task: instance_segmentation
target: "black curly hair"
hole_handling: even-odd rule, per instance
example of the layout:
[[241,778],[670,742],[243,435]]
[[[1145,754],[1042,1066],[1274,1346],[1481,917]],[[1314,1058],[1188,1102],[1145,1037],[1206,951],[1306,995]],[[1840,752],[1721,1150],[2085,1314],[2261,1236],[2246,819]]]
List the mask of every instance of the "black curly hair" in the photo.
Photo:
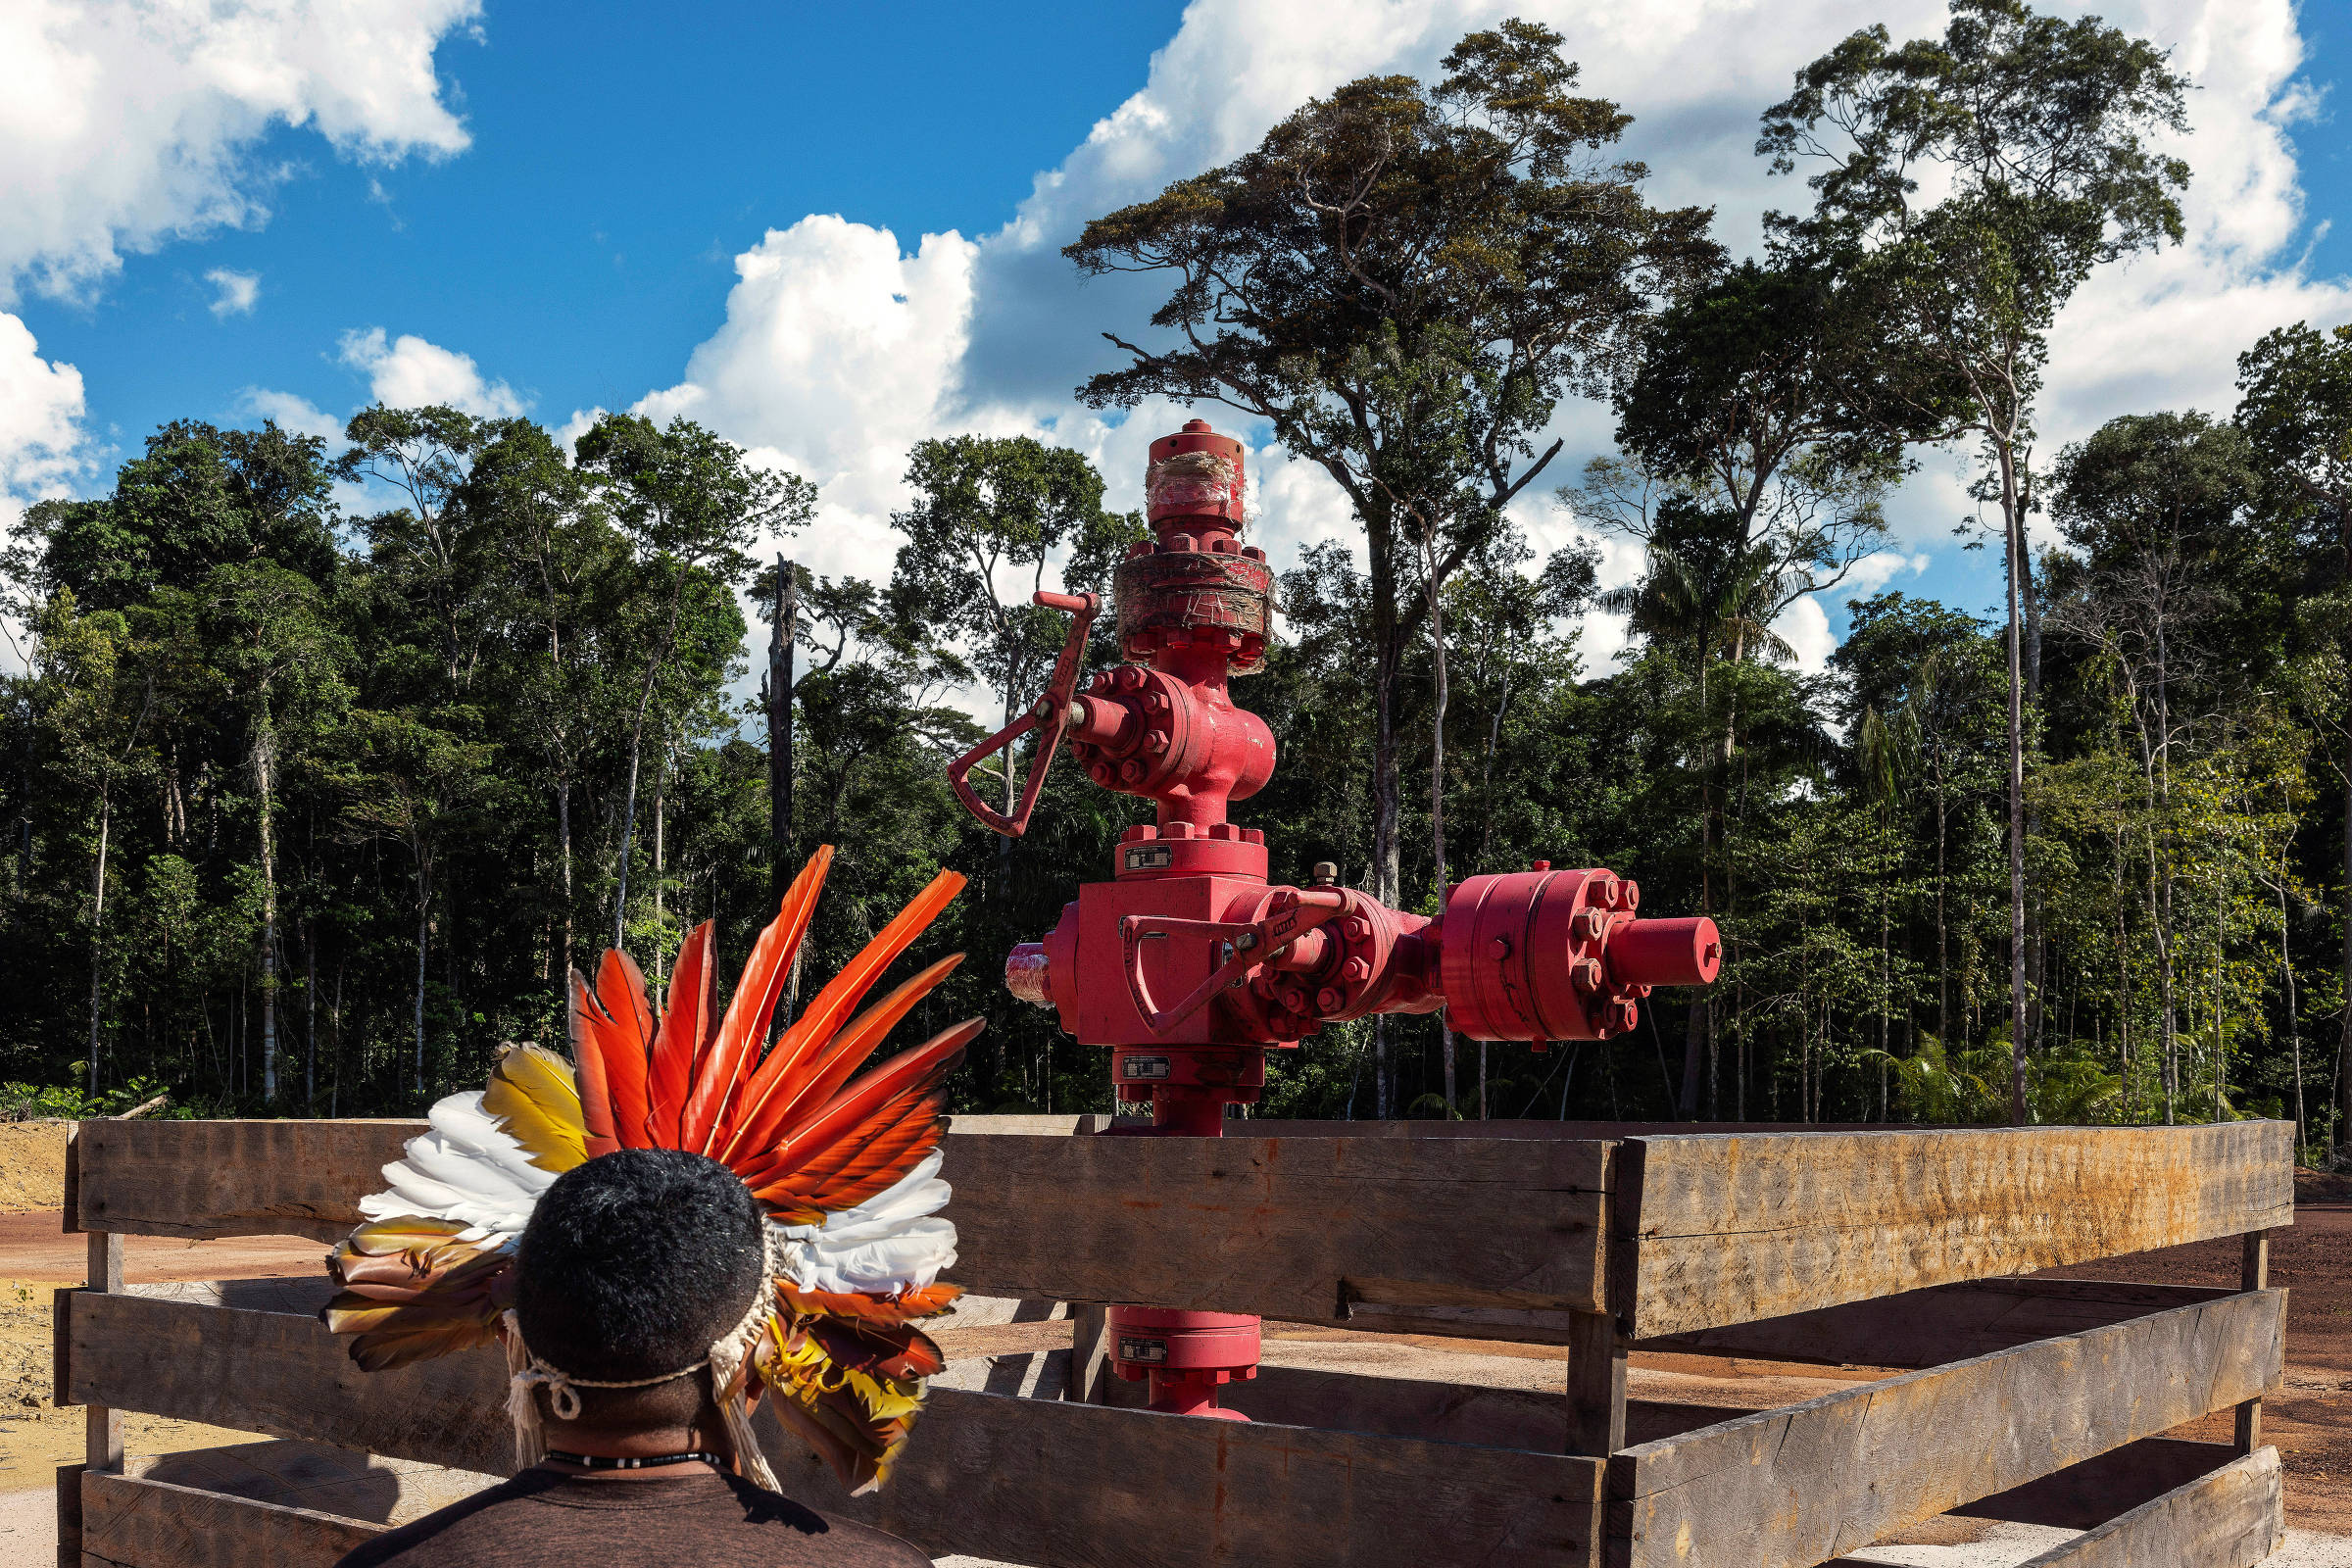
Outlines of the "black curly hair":
[[[564,1173],[542,1195],[520,1239],[515,1269],[515,1311],[525,1341],[536,1358],[575,1377],[617,1381],[659,1376],[705,1359],[711,1344],[737,1326],[764,1276],[763,1219],[759,1203],[741,1180],[714,1158],[680,1151],[641,1148],[594,1157]],[[636,1390],[581,1390],[583,1419],[602,1425],[666,1425],[691,1420],[709,1396],[709,1379],[699,1375]]]

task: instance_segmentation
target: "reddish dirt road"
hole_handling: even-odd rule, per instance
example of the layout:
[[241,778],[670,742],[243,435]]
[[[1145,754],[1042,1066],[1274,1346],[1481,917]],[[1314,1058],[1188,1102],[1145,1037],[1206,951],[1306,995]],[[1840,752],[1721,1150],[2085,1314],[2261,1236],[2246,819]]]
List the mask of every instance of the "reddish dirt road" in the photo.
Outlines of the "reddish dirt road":
[[[198,1242],[157,1237],[125,1236],[125,1282],[131,1284],[322,1274],[326,1245],[302,1238],[251,1237]],[[61,1213],[50,1211],[0,1214],[0,1277],[36,1285],[74,1285],[86,1278],[87,1241],[82,1234],[63,1234]]]

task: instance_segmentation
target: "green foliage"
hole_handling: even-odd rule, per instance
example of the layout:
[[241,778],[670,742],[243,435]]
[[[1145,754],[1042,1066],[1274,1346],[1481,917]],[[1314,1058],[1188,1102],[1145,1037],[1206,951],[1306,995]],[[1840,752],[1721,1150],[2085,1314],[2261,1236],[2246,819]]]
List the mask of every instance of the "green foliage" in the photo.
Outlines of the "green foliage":
[[[2155,411],[2118,417],[2042,468],[2028,463],[2044,326],[2091,265],[2176,235],[2182,170],[2145,145],[2179,119],[2180,82],[2157,51],[2093,20],[2054,22],[2008,0],[1960,0],[1941,38],[1897,46],[1874,28],[1826,53],[1765,121],[1767,152],[1819,159],[1812,214],[1776,222],[1764,260],[1726,268],[1696,215],[1648,208],[1617,105],[1581,96],[1552,32],[1516,22],[1463,39],[1436,82],[1368,77],[1299,107],[1246,155],[1091,224],[1071,253],[1083,269],[1162,274],[1161,347],[1087,386],[1101,405],[1164,395],[1243,409],[1343,485],[1366,544],[1314,543],[1278,581],[1281,637],[1235,694],[1272,726],[1282,763],[1236,815],[1265,832],[1275,879],[1301,882],[1317,860],[1426,914],[1459,877],[1550,861],[1635,876],[1649,913],[1712,912],[1728,951],[1713,992],[1652,995],[1641,1029],[1604,1044],[1481,1045],[1449,1090],[1436,1015],[1350,1021],[1270,1055],[1262,1116],[1461,1115],[1969,1123],[2024,1114],[2044,1122],[2298,1116],[2311,1149],[2351,1131],[2352,799],[2352,332],[2285,328],[2248,350],[2235,416]],[[998,715],[1031,702],[1066,622],[1027,604],[1035,588],[1096,589],[1138,531],[1080,454],[1033,439],[956,435],[917,446],[889,575],[795,578],[790,820],[771,838],[767,738],[736,699],[748,650],[741,592],[772,617],[778,567],[753,556],[813,517],[814,490],[690,422],[605,416],[566,455],[537,423],[371,407],[339,443],[182,421],[159,429],[100,495],[29,508],[4,559],[24,667],[0,679],[0,1115],[118,1113],[170,1083],[175,1112],[409,1113],[479,1077],[504,1042],[564,1043],[564,978],[617,931],[659,985],[692,926],[710,919],[731,971],[802,856],[837,847],[795,1005],[944,864],[971,884],[906,961],[968,954],[908,1032],[985,1013],[991,1026],[953,1085],[961,1109],[1108,1110],[1106,1060],[1002,989],[1001,956],[1045,931],[1149,808],[1058,766],[1022,840],[986,835],[955,806],[943,770]],[[2021,907],[2010,906],[2006,628],[1895,591],[1858,599],[1826,671],[1798,668],[1773,623],[1883,546],[1882,491],[1930,439],[1988,443],[2018,581]],[[1555,454],[1543,434],[1572,395],[1611,395],[1619,444],[1564,501],[1643,547],[1644,569],[1604,595],[1589,541],[1540,559],[1510,507]],[[1628,646],[1597,668],[1576,627],[1595,604],[1629,616]],[[2025,562],[2022,517],[2042,504],[2060,548]],[[1105,616],[1089,660],[1117,657]]]
[[[94,1096],[71,1085],[43,1086],[12,1082],[0,1083],[0,1122],[45,1119],[82,1120],[122,1115],[168,1092],[168,1086],[143,1076],[136,1076]],[[167,1104],[141,1111],[147,1119],[190,1119],[202,1114],[200,1107]],[[69,1070],[78,1072],[85,1064],[74,1062]]]

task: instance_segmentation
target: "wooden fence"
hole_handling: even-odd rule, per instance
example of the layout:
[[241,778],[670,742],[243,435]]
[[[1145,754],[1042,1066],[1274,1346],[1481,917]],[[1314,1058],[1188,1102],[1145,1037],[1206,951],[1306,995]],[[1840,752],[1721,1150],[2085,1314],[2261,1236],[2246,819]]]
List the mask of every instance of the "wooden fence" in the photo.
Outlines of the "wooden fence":
[[[1501,1560],[1621,1568],[1807,1568],[1951,1509],[2090,1530],[2037,1563],[2240,1568],[2274,1549],[2282,1520],[2277,1453],[2260,1446],[2259,1401],[2282,1377],[2283,1292],[2265,1288],[2263,1232],[2292,1223],[2290,1127],[2275,1121],[2187,1128],[1673,1132],[1591,1124],[1248,1124],[1220,1141],[1090,1136],[1095,1118],[957,1118],[948,1146],[961,1258],[952,1277],[979,1296],[1073,1302],[1073,1348],[956,1364],[941,1379],[890,1488],[855,1500],[780,1433],[770,1448],[787,1489],[810,1504],[871,1521],[926,1547],[1049,1568],[1396,1565]],[[121,1235],[341,1237],[416,1122],[85,1123],[70,1162],[67,1226],[90,1232],[90,1286],[58,1296],[58,1400],[88,1407],[89,1462],[60,1474],[61,1561],[82,1568],[328,1562],[384,1526],[124,1474],[120,1411],[135,1410],[471,1471],[509,1469],[500,1357],[488,1351],[368,1375],[315,1320],[291,1311],[122,1293]],[[1568,1346],[1556,1395],[1273,1367],[1230,1392],[1249,1424],[1173,1417],[1103,1403],[1102,1303],[1123,1300],[1261,1314],[1294,1322]],[[1629,1348],[1883,1367],[1889,1377],[1762,1413],[1627,1400]],[[2028,1279],[2028,1271],[2229,1235],[2246,1237],[2240,1291]],[[2228,1406],[2237,1409],[2235,1444],[2187,1443],[2164,1434]]]

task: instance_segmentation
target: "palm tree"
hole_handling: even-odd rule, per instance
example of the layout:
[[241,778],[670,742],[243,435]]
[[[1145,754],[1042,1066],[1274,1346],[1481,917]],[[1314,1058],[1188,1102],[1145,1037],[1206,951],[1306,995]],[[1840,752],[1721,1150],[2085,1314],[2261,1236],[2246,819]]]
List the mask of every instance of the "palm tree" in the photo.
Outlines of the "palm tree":
[[[1702,711],[1709,702],[1709,665],[1718,661],[1736,666],[1751,660],[1786,664],[1796,653],[1770,623],[1812,580],[1810,574],[1766,544],[1744,547],[1728,543],[1728,531],[1706,527],[1714,514],[1694,513],[1672,540],[1664,525],[1650,537],[1644,577],[1596,597],[1600,608],[1628,615],[1630,628],[1655,646],[1678,652],[1695,666]],[[1738,743],[1738,702],[1727,690],[1712,768],[1702,771],[1701,913],[1715,912],[1711,868],[1725,842],[1724,801]],[[1678,1115],[1687,1121],[1696,1116],[1699,1058],[1709,1027],[1710,1004],[1700,1000],[1690,1007]]]

